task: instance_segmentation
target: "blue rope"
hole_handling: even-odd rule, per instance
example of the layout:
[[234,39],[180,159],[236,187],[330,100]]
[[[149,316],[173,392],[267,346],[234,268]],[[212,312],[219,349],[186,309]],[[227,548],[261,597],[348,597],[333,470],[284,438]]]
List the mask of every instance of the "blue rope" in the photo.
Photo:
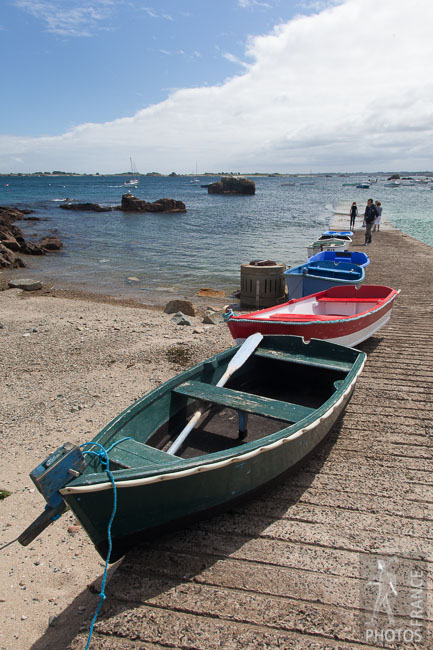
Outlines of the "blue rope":
[[88,650],[92,638],[94,627],[96,621],[103,603],[106,598],[105,589],[109,563],[112,550],[112,542],[111,529],[117,508],[117,489],[113,475],[109,468],[109,462],[108,453],[114,446],[131,437],[126,437],[114,443],[106,450],[101,444],[94,442],[83,443],[80,448],[90,445],[95,445],[100,449],[96,450],[85,450],[82,452],[99,457],[102,465],[108,476],[113,486],[113,506],[107,529],[108,549],[99,598],[99,601],[90,625],[89,633],[85,650]]
[[106,451],[107,454],[116,446],[122,442],[129,439],[133,440],[134,438],[130,436],[126,436],[128,437],[123,437],[123,438],[119,440],[114,442]]

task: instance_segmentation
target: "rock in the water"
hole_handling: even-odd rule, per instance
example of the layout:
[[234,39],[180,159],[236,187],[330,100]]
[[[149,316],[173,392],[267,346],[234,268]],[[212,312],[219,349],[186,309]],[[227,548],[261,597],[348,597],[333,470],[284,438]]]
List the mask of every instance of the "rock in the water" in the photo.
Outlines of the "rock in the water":
[[96,203],[85,202],[87,203],[60,203],[59,207],[65,210],[80,211],[84,211],[105,212],[112,211],[112,207],[108,206],[102,206]]
[[179,311],[175,314],[171,320],[177,325],[192,326],[192,322],[191,321],[186,315]]
[[52,236],[43,237],[40,241],[41,246],[47,250],[51,251],[54,250],[58,250],[62,248],[63,247],[63,243],[59,238]]
[[196,316],[196,310],[194,306],[190,301],[177,299],[178,300],[173,300],[167,303],[166,308],[165,306],[164,312],[168,314],[173,313],[181,312],[189,316]]
[[144,200],[139,199],[135,196],[131,194],[124,194],[122,197],[122,202],[119,209],[123,211],[138,212],[160,212],[169,213],[186,212],[186,207],[183,202],[168,198],[162,198],[152,203],[149,203]]
[[34,291],[38,290],[42,288],[42,284],[40,281],[31,279],[15,279],[17,280],[12,280],[8,283],[10,288],[18,288],[27,291]]
[[9,223],[13,221],[23,219],[26,214],[32,213],[32,210],[20,210],[16,208],[5,206],[0,206],[0,221]]
[[209,288],[201,288],[197,293],[196,295],[200,297],[223,297],[225,296],[225,292],[220,290],[216,290]]
[[255,183],[247,178],[243,177],[234,177],[230,176],[228,177],[222,177],[219,182],[213,183],[208,186],[208,194],[222,194],[231,195],[235,194],[246,195],[255,195]]
[[36,242],[29,241],[24,243],[23,243],[21,247],[21,252],[26,254],[33,255],[44,255],[48,252],[47,251],[41,244]]

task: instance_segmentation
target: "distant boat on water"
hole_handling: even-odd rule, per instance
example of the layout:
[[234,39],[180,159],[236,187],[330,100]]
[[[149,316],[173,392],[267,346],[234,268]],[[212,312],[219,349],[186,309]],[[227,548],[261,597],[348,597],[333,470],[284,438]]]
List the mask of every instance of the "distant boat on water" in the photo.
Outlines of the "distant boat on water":
[[124,183],[124,186],[132,186],[136,187],[139,183],[139,179],[135,177],[137,176],[138,172],[135,163],[131,157],[130,159],[130,167],[131,171],[130,172],[134,177],[135,178],[130,179]]

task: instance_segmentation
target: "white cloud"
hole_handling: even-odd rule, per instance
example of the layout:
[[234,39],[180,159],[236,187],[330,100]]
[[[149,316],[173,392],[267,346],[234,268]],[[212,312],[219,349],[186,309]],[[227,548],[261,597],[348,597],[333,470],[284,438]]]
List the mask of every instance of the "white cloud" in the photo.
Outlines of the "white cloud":
[[172,16],[168,14],[164,13],[161,13],[150,7],[142,7],[143,11],[150,17],[172,21],[174,20]]
[[57,0],[57,2],[41,0],[15,0],[14,5],[45,23],[46,31],[60,36],[77,37],[90,36],[94,30],[101,27],[101,22],[106,21],[111,15],[112,0],[83,0],[79,2]]
[[238,0],[238,3],[241,8],[249,8],[257,6],[261,7],[270,8],[271,5],[267,2],[265,2],[261,0]]
[[248,67],[248,64],[244,62],[240,59],[234,55],[228,52],[223,52],[222,55],[225,58],[229,61],[238,65],[240,65],[244,67]]
[[297,8],[309,11],[319,12],[336,5],[343,4],[344,0],[300,0],[297,3]]
[[7,171],[13,167],[13,156],[19,156],[24,162],[18,171],[63,168],[79,171],[115,172],[131,154],[141,171],[159,170],[163,172],[190,170],[192,162],[198,160],[203,170],[229,169],[287,171],[301,169],[428,169],[433,167],[431,144],[433,137],[433,83],[428,76],[427,67],[433,59],[433,43],[430,26],[433,22],[433,3],[429,0],[417,0],[396,6],[394,0],[349,0],[317,14],[276,26],[272,33],[250,39],[245,55],[251,62],[244,72],[217,86],[176,90],[163,102],[143,109],[134,116],[103,124],[83,124],[57,137],[32,138],[0,137],[0,170]]

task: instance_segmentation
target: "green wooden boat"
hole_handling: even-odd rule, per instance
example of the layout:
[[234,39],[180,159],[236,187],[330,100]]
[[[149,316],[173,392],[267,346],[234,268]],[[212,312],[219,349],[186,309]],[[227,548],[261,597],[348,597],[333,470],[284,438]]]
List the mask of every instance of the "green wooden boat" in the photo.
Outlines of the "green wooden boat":
[[[68,505],[86,530],[102,557],[106,558],[108,546],[107,528],[113,508],[113,496],[117,494],[117,510],[111,525],[112,551],[110,562],[118,559],[133,544],[221,508],[270,482],[295,466],[317,446],[333,426],[348,402],[365,361],[366,353],[316,339],[306,345],[300,336],[267,336],[256,344],[225,386],[221,385],[227,369],[239,353],[239,346],[227,350],[177,376],[138,400],[105,427],[93,440],[108,450],[109,468],[116,490],[99,455],[86,455],[85,463],[74,445],[66,445],[55,452],[32,472],[32,478],[49,503],[43,517],[53,519]],[[173,443],[195,412],[200,416],[193,419],[194,427],[174,455]],[[24,545],[36,536],[30,526],[20,540]],[[53,482],[53,472],[60,477]]]

